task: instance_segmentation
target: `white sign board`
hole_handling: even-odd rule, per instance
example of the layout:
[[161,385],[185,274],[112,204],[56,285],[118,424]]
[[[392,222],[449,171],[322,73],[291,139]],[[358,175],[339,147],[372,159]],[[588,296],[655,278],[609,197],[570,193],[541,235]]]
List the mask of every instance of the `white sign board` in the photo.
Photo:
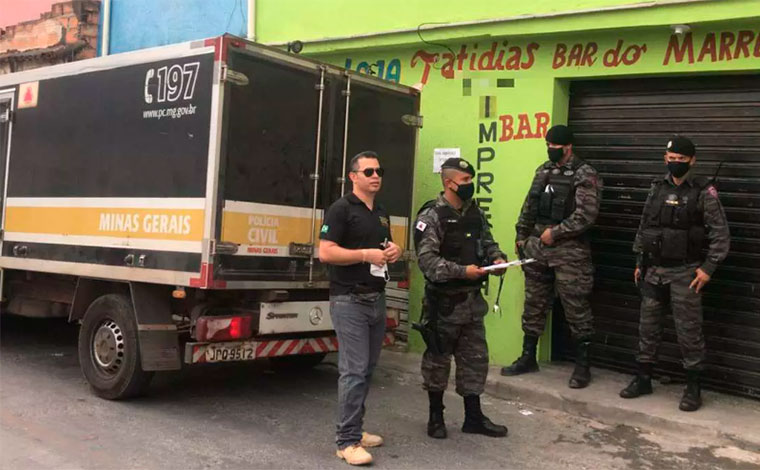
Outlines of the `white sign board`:
[[450,158],[460,158],[460,148],[434,148],[433,171],[435,173],[441,173],[441,167],[444,161]]

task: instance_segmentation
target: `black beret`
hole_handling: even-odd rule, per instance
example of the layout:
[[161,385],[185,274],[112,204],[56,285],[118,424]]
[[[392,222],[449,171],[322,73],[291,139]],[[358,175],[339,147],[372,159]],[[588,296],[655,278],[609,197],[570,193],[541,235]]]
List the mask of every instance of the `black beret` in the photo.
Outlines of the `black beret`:
[[558,145],[567,145],[573,143],[574,137],[572,132],[567,126],[563,125],[555,125],[550,128],[547,133],[545,138],[547,142]]
[[474,168],[470,163],[463,159],[459,158],[449,158],[442,163],[441,169],[453,169],[461,171],[470,174],[471,176],[475,176],[475,172]]
[[691,140],[685,137],[676,135],[671,138],[668,143],[666,149],[667,151],[691,157],[692,157],[696,154],[695,146]]

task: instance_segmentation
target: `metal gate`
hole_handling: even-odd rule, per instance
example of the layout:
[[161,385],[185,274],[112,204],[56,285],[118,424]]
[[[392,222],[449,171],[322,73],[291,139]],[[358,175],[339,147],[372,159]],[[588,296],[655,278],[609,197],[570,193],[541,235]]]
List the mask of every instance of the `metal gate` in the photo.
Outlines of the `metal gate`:
[[[676,133],[690,136],[697,146],[697,173],[712,177],[720,162],[724,162],[718,178],[718,190],[728,218],[732,238],[731,251],[704,292],[704,329],[708,351],[705,384],[710,388],[760,398],[760,75],[723,75],[714,76],[574,82],[571,86],[569,124],[576,136],[575,152],[595,166],[604,179],[601,213],[592,235],[596,280],[592,302],[597,333],[592,355],[594,366],[633,371],[638,336],[639,294],[632,281],[635,259],[631,247],[651,181],[666,171],[663,162],[664,149],[669,137]],[[680,353],[671,315],[666,321],[656,374],[681,377]],[[572,358],[559,321],[555,357]]]

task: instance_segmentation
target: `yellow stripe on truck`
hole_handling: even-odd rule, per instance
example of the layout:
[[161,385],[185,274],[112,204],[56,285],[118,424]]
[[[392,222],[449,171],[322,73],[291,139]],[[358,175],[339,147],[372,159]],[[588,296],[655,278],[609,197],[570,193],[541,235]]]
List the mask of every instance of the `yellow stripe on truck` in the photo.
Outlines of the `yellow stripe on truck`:
[[407,226],[404,224],[395,224],[391,223],[391,235],[394,242],[403,250],[407,250],[406,244],[408,235]]
[[[262,214],[225,211],[223,215],[222,228],[222,241],[231,242],[243,245],[252,245],[271,246],[286,245],[291,242],[298,243],[310,243],[310,237],[311,219],[302,217],[270,215]],[[319,233],[322,221],[318,219],[315,225],[315,233]]]
[[201,241],[203,236],[204,209],[95,208],[91,207],[14,207],[6,207],[6,232],[88,236],[99,236],[186,241]]
[[[223,214],[222,225],[222,241],[235,243],[240,245],[263,248],[272,248],[272,250],[247,250],[251,253],[262,254],[276,254],[283,255],[282,251],[291,243],[308,244],[310,240],[311,217],[307,210],[285,206],[269,206],[259,205],[262,209],[256,211],[254,204],[250,204],[252,210],[244,212],[226,209]],[[406,250],[407,230],[406,224],[391,222],[391,235],[395,243]],[[318,240],[322,223],[321,210],[315,224],[315,240]],[[303,211],[303,215],[296,214]],[[281,213],[276,213],[279,208]]]

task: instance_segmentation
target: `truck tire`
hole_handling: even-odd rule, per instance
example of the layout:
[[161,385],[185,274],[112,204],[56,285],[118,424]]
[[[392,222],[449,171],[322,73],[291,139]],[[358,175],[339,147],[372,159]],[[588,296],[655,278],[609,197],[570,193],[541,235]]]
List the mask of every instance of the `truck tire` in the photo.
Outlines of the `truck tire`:
[[321,353],[317,354],[300,355],[286,356],[269,357],[269,362],[273,369],[280,370],[304,370],[312,368],[316,366],[322,362],[326,356],[326,353]]
[[94,393],[102,398],[113,400],[124,399],[140,395],[147,387],[154,373],[142,371],[136,320],[130,300],[126,296],[119,294],[106,294],[93,301],[85,312],[79,334],[78,348],[80,365],[83,374],[89,383]]

